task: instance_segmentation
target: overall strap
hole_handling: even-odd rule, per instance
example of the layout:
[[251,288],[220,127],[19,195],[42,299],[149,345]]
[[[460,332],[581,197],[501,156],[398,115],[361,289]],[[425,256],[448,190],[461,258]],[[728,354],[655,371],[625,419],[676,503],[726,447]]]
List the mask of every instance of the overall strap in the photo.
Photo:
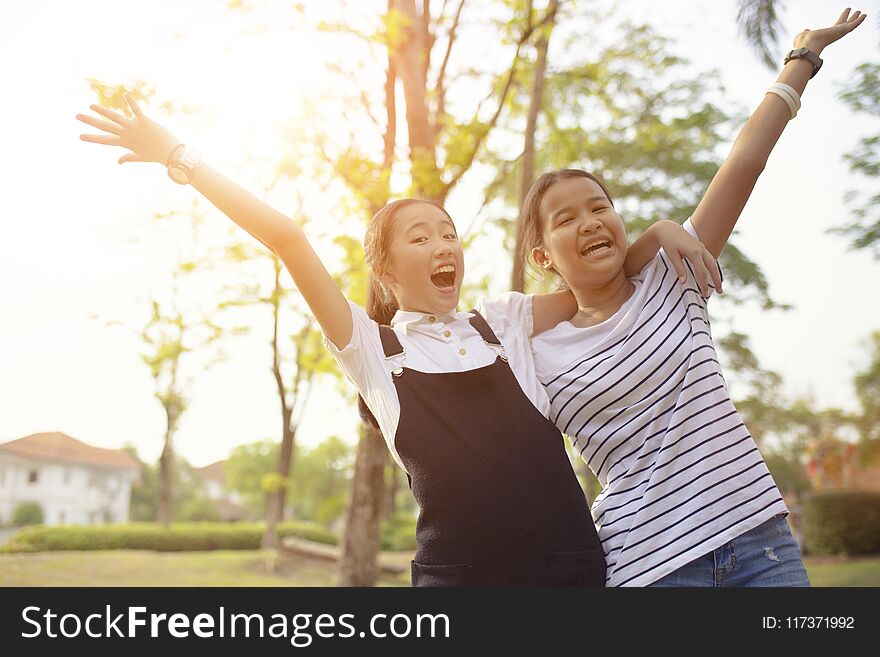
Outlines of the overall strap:
[[487,321],[478,313],[476,309],[472,309],[470,312],[474,314],[469,320],[469,321],[473,328],[477,330],[485,342],[491,345],[501,347],[503,346],[492,330]]
[[383,349],[386,359],[399,356],[405,353],[404,349],[392,328],[386,325],[380,325],[378,328]]

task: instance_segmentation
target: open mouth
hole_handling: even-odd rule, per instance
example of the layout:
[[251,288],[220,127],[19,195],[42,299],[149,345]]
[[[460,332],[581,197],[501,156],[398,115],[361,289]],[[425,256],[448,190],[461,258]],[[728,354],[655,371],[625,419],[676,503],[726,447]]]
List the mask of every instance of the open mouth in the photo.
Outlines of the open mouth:
[[584,245],[581,251],[581,256],[601,255],[609,251],[612,245],[609,239],[602,239],[596,240]]
[[437,268],[431,275],[431,281],[438,289],[447,290],[455,286],[455,267],[452,265],[445,265]]

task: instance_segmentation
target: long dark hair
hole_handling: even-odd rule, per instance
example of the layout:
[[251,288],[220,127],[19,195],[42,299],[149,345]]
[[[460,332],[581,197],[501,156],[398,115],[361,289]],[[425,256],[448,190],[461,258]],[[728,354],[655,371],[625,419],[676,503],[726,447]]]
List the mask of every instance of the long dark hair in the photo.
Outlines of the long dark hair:
[[[413,198],[405,198],[388,203],[373,216],[368,225],[364,241],[365,260],[369,268],[367,283],[367,296],[366,303],[368,316],[380,325],[388,325],[399,308],[398,303],[392,292],[382,284],[376,272],[385,270],[388,262],[391,239],[395,219],[404,208],[419,203],[431,205],[441,210],[449,217],[448,213],[441,205],[429,200]],[[377,428],[378,424],[362,397],[358,395],[358,408],[361,419]]]
[[604,183],[596,175],[577,169],[561,169],[542,174],[531,186],[525,198],[521,211],[520,223],[522,251],[521,255],[524,259],[526,266],[533,272],[543,275],[543,268],[538,267],[532,256],[532,250],[543,246],[543,226],[540,214],[540,205],[546,192],[556,183],[563,180],[580,177],[589,179],[597,183],[613,206],[613,200]]

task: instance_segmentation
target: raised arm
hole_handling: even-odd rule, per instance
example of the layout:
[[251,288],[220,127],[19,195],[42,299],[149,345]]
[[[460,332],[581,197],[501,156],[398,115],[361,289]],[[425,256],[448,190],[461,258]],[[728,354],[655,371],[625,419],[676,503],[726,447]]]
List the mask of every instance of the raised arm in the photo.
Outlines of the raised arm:
[[[788,102],[774,93],[767,93],[761,103],[740,131],[729,155],[716,174],[694,213],[692,223],[700,239],[717,259],[726,244],[759,176],[763,170],[771,152],[792,115]],[[828,45],[848,34],[864,21],[865,15],[857,11],[850,16],[850,9],[845,9],[834,26],[818,30],[804,30],[794,40],[794,48],[807,48],[818,56]],[[798,95],[802,94],[814,70],[813,66],[807,59],[799,58],[788,61],[776,81],[793,88]]]
[[[327,336],[337,347],[342,348],[349,343],[352,333],[351,313],[347,301],[313,249],[300,226],[207,165],[202,162],[193,171],[191,183],[201,194],[239,226],[262,242],[281,258],[300,292]],[[120,146],[130,151],[119,158],[119,163],[134,162],[153,162],[165,165],[169,157],[180,143],[168,130],[146,115],[132,98],[126,94],[126,99],[134,115],[131,119],[101,106],[92,105],[91,109],[105,119],[98,119],[88,115],[76,115],[80,121],[101,130],[104,134],[79,136],[83,141],[107,145]]]

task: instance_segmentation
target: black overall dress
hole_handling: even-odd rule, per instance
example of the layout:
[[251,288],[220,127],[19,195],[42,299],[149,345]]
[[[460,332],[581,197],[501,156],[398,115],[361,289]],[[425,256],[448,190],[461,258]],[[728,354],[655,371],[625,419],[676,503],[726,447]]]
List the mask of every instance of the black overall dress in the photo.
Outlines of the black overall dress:
[[[470,322],[489,346],[501,354],[491,365],[463,372],[425,373],[398,366],[391,375],[400,401],[401,414],[394,444],[409,475],[410,487],[420,507],[416,533],[418,547],[412,565],[412,586],[605,586],[605,560],[585,497],[566,454],[561,434],[535,407],[519,385],[503,354],[503,347],[483,317],[474,311]],[[400,357],[405,352],[391,327],[380,326],[380,334],[386,358]]]

